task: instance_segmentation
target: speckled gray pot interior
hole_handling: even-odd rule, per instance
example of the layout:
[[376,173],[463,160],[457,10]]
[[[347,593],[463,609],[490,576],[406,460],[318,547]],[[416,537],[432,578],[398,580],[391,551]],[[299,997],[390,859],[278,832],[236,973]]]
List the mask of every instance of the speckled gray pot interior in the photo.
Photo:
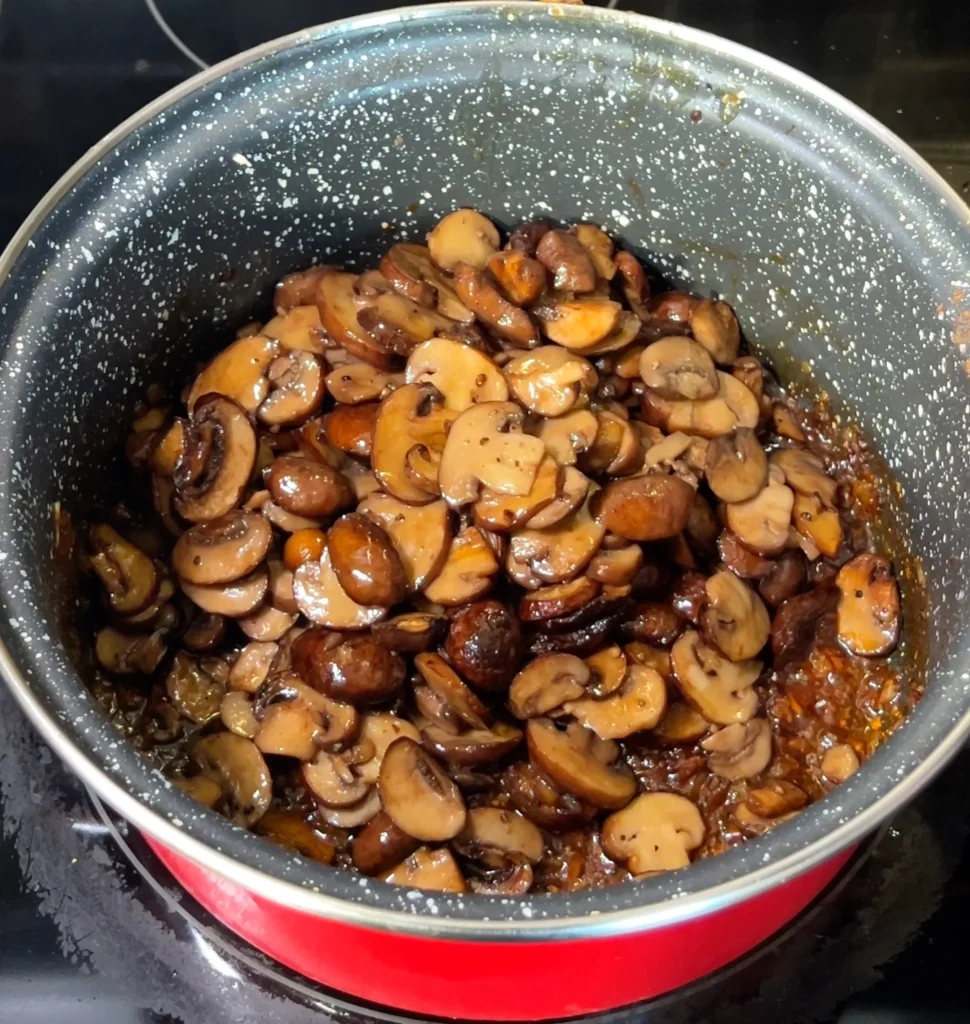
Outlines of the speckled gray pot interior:
[[[955,749],[970,705],[970,604],[965,600],[970,554],[970,388],[959,331],[970,311],[970,214],[929,169],[885,131],[811,82],[748,51],[679,27],[604,10],[518,4],[417,9],[326,26],[206,74],[141,117],[47,203],[46,217],[15,242],[5,261],[0,316],[5,352],[0,389],[0,579],[4,609],[0,634],[28,690],[20,694],[47,737],[67,736],[84,756],[88,777],[116,805],[122,789],[158,815],[139,822],[187,852],[195,840],[324,899],[309,908],[386,926],[397,909],[418,928],[485,919],[531,925],[598,912],[590,927],[642,927],[646,917],[608,913],[668,903],[694,913],[806,866],[875,825],[896,796],[910,795]],[[79,516],[111,472],[131,409],[150,381],[175,379],[197,358],[225,344],[236,327],[264,308],[278,277],[317,259],[367,266],[395,239],[418,239],[441,214],[460,204],[479,207],[504,227],[534,215],[599,222],[677,283],[727,299],[738,311],[747,334],[788,376],[804,362],[820,384],[855,410],[900,480],[911,517],[912,545],[925,567],[931,608],[928,694],[909,721],[853,780],[773,834],[687,871],[611,890],[504,902],[482,897],[421,896],[307,863],[203,811],[157,776],[116,736],[88,696],[63,645],[63,585],[52,556],[51,504],[58,500]]]

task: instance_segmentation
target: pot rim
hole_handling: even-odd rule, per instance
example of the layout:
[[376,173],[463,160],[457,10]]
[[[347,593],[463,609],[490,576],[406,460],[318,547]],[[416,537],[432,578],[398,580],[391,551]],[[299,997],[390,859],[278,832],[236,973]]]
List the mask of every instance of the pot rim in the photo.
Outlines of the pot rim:
[[[584,896],[598,895],[607,909],[587,907],[556,910],[575,902],[577,894],[558,894],[534,901],[535,919],[515,914],[523,901],[470,895],[460,897],[463,916],[443,916],[451,909],[446,894],[421,894],[408,912],[376,904],[390,887],[373,881],[370,904],[324,892],[327,868],[310,864],[305,885],[283,879],[223,851],[222,845],[233,847],[253,862],[252,848],[237,842],[239,830],[213,812],[205,815],[219,848],[191,835],[175,812],[164,815],[133,796],[77,745],[29,685],[4,644],[0,640],[0,670],[17,701],[47,743],[84,782],[132,824],[172,850],[274,902],[314,915],[361,926],[424,936],[486,941],[594,938],[650,930],[723,909],[780,884],[826,860],[871,831],[930,782],[960,748],[970,729],[970,711],[966,712],[916,767],[859,813],[777,859],[766,851],[794,822],[677,875],[677,890],[663,894],[660,878],[624,884],[635,895],[637,905],[624,909],[609,909],[617,889],[592,890]],[[199,89],[258,60],[315,39],[348,30],[443,17],[453,10],[501,10],[536,17],[538,5],[532,0],[463,0],[456,2],[402,8],[346,18],[291,33],[244,51],[188,78],[128,118],[83,155],[40,200],[0,256],[0,284],[4,283],[36,230],[73,186],[132,132]],[[847,99],[803,73],[757,51],[712,34],[664,20],[613,9],[548,5],[545,14],[630,27],[690,44],[761,69],[832,108],[888,148],[970,226],[967,206],[936,170],[890,130]],[[716,879],[754,845],[764,856],[752,861],[760,866],[727,881]],[[172,787],[170,807],[199,810],[191,798]],[[113,756],[152,771],[126,743],[124,754]],[[281,849],[259,859],[278,866],[290,855]],[[890,743],[904,743],[905,723]],[[865,777],[871,762],[856,777]]]

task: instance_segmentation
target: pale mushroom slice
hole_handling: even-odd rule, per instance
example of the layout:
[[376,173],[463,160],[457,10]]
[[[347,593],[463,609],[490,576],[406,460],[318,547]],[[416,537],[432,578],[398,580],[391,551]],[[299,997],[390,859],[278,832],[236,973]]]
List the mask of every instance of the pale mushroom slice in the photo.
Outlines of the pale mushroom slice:
[[541,439],[550,455],[562,466],[572,466],[576,464],[580,455],[594,445],[599,429],[599,422],[595,414],[587,409],[579,409],[556,418],[548,418],[541,420],[535,431],[537,436]]
[[323,342],[324,334],[318,309],[315,304],[294,306],[285,313],[277,314],[260,329],[253,332],[278,342],[281,348],[292,351],[301,351],[324,356],[327,350]]
[[590,489],[591,483],[586,476],[573,466],[565,466],[560,492],[554,500],[527,520],[525,524],[527,528],[537,530],[549,529],[559,524],[583,505]]
[[452,539],[443,565],[435,578],[424,586],[424,594],[429,601],[447,607],[461,606],[475,600],[485,594],[492,586],[501,566],[498,557],[480,529],[475,526],[468,526]]
[[459,833],[465,825],[466,809],[461,793],[450,777],[420,745],[408,737],[400,737],[387,748],[380,769],[378,787],[384,810],[402,831],[423,842],[445,842]]
[[312,416],[320,406],[326,393],[323,368],[320,359],[314,354],[299,350],[291,350],[277,357],[270,365],[267,371],[270,391],[257,410],[258,420],[270,427],[290,426],[301,423]]
[[87,563],[98,577],[103,587],[111,609],[119,615],[130,616],[141,612],[150,607],[159,588],[160,578],[157,568],[151,558],[107,524],[101,523],[93,526],[89,532]]
[[193,747],[193,755],[205,772],[220,783],[228,817],[234,824],[251,829],[269,808],[272,795],[272,782],[269,770],[261,753],[252,741],[230,732],[222,732],[198,738]]
[[489,259],[486,268],[507,300],[516,306],[527,306],[539,299],[545,289],[547,281],[546,271],[543,265],[523,251],[512,249],[494,253]]
[[717,371],[719,386],[717,394],[710,398],[693,401],[683,400],[666,400],[648,389],[643,395],[642,412],[646,422],[670,432],[679,431],[711,438],[729,433],[739,427],[757,428],[761,411],[757,399],[741,381],[722,371]]
[[454,271],[459,263],[465,263],[479,270],[485,267],[489,259],[500,248],[500,237],[497,229],[487,218],[473,209],[461,208],[445,216],[428,235],[427,239],[430,256],[438,266],[447,271]]
[[521,432],[524,414],[517,405],[507,402],[484,402],[463,411],[453,423],[446,439],[439,466],[438,479],[441,495],[452,507],[457,508],[476,501],[482,487],[504,494],[526,495],[532,488],[546,448],[540,439]]
[[654,792],[641,794],[625,808],[609,816],[603,824],[602,841],[604,851],[617,862],[625,864],[630,872],[635,875],[679,869],[690,865],[690,852],[700,846],[704,839],[705,829],[703,819],[696,805],[685,797],[673,793]]
[[842,567],[836,579],[840,595],[837,611],[839,640],[850,653],[871,657],[887,655],[896,647],[899,638],[900,618],[900,600],[899,591],[889,562],[877,555],[866,553],[857,556]]
[[629,541],[645,542],[675,537],[686,528],[695,499],[695,489],[680,477],[651,472],[646,474],[612,481],[594,495],[590,505],[593,517],[605,530]]
[[267,592],[269,584],[267,566],[263,563],[245,577],[224,584],[206,585],[192,584],[185,580],[180,581],[183,594],[203,611],[232,618],[240,618],[253,612],[262,602]]
[[736,722],[728,725],[701,741],[701,746],[708,754],[707,762],[709,768],[714,774],[732,781],[753,778],[766,769],[771,759],[772,749],[772,736],[769,723],[765,719],[757,718],[744,723]]
[[828,476],[820,459],[801,448],[792,447],[775,449],[771,454],[769,460],[771,465],[777,467],[784,475],[784,482],[796,492],[809,498],[816,497],[829,508],[835,508],[836,504],[838,485],[832,477]]
[[504,532],[523,526],[560,497],[564,476],[562,469],[552,456],[545,455],[539,465],[535,480],[527,495],[509,495],[487,489],[482,490],[473,507],[476,524],[489,531]]
[[356,735],[359,727],[359,716],[353,706],[326,696],[309,687],[294,672],[283,672],[269,678],[254,698],[254,710],[260,725],[254,741],[264,753],[293,757],[303,761],[311,761],[320,748],[346,743]]
[[622,685],[627,673],[628,663],[625,653],[617,644],[611,644],[587,657],[585,662],[592,675],[585,689],[592,697],[603,698],[615,693]]
[[616,275],[617,267],[613,257],[613,243],[609,236],[597,225],[589,223],[581,223],[574,228],[573,232],[577,240],[588,253],[600,278],[609,281]]
[[581,728],[563,731],[549,718],[532,718],[526,724],[526,735],[530,756],[537,766],[564,790],[597,807],[615,809],[626,805],[636,793],[637,783],[630,769],[623,763],[611,764],[603,755],[614,752],[598,746],[603,743],[592,731]]
[[453,841],[455,847],[462,856],[479,861],[489,868],[500,868],[511,858],[535,864],[541,860],[544,852],[544,840],[538,828],[524,816],[516,811],[492,806],[471,808],[468,812],[465,827]]
[[197,524],[184,532],[174,546],[171,557],[172,565],[179,577],[191,583],[205,585],[230,582],[253,571],[265,557],[273,540],[273,531],[267,520],[261,515],[238,511],[233,511],[217,519]]
[[691,332],[696,340],[710,353],[714,361],[722,365],[729,365],[737,358],[740,341],[740,329],[736,316],[730,306],[721,301],[705,299],[695,303],[691,311],[689,323]]
[[767,485],[756,495],[746,501],[726,505],[726,524],[745,546],[757,554],[767,557],[779,555],[787,547],[795,494],[778,478],[782,475],[775,469],[769,469]]
[[389,712],[374,712],[363,716],[356,745],[359,750],[373,749],[371,755],[362,759],[356,757],[354,768],[356,774],[367,784],[377,784],[381,764],[388,748],[394,741],[403,736],[411,739],[416,742],[420,742],[420,733],[412,723]]
[[338,630],[363,630],[386,617],[387,609],[381,606],[368,606],[359,604],[349,597],[340,584],[332,565],[329,550],[325,549],[319,561],[305,561],[294,572],[293,587],[294,597],[301,612],[312,622]]
[[623,651],[628,661],[652,668],[656,671],[666,680],[670,678],[672,671],[671,667],[669,650],[641,641],[633,641],[623,646]]
[[763,602],[754,590],[730,571],[719,571],[706,581],[707,606],[701,614],[701,626],[706,637],[733,662],[742,662],[757,656],[767,643],[771,630],[771,619]]
[[671,651],[671,664],[678,685],[686,698],[708,721],[722,725],[748,721],[757,713],[760,698],[753,688],[762,671],[762,662],[755,660],[731,662],[705,643],[695,630],[686,630],[675,642]]
[[580,459],[583,470],[591,474],[605,474],[611,476],[622,476],[640,469],[643,462],[643,451],[639,434],[625,418],[612,412],[601,410],[596,413],[597,423],[597,433],[593,443]]
[[671,336],[660,339],[643,349],[639,361],[639,373],[644,383],[662,398],[694,401],[711,398],[718,393],[720,384],[715,365],[706,349],[696,341],[686,337]]
[[665,716],[653,731],[654,738],[666,745],[680,745],[695,742],[706,734],[710,727],[708,721],[695,709],[687,703],[676,703],[669,706]]
[[594,389],[598,381],[596,370],[586,359],[559,346],[546,345],[515,357],[502,369],[514,397],[533,414],[545,417],[557,417],[569,412],[581,397]]
[[138,674],[151,675],[162,661],[167,651],[165,640],[167,630],[159,629],[151,633],[127,633],[110,626],[99,629],[95,637],[95,654],[102,667],[115,674]]
[[707,446],[705,477],[713,493],[724,502],[735,503],[748,500],[758,495],[767,482],[768,470],[768,458],[755,433],[751,428],[739,427],[733,433],[714,438]]
[[398,243],[391,248],[381,261],[380,270],[395,290],[416,303],[429,306],[436,306],[439,313],[453,320],[465,323],[474,320],[474,315],[460,300],[450,278],[439,269],[432,259],[428,247],[414,244]]
[[387,494],[376,492],[365,497],[358,505],[358,512],[370,518],[389,535],[403,564],[410,588],[414,591],[420,591],[439,574],[449,554],[452,538],[451,518],[447,505],[441,499],[418,507],[409,505]]
[[845,781],[859,769],[860,765],[859,757],[850,744],[842,743],[831,747],[821,756],[820,769],[823,775],[830,783],[839,784]]
[[474,348],[446,337],[438,337],[420,344],[409,355],[405,371],[406,382],[410,384],[430,383],[442,394],[445,408],[461,413],[478,402],[505,402],[509,396],[509,389],[502,372],[488,356]]
[[587,577],[597,582],[612,586],[624,586],[633,582],[643,563],[643,550],[640,545],[633,543],[620,548],[607,550],[603,548],[595,555],[586,570]]
[[565,702],[563,709],[605,741],[623,739],[641,731],[654,728],[663,717],[667,702],[665,681],[658,672],[645,666],[635,664],[628,667],[621,687],[605,699],[586,698]]
[[186,404],[191,414],[196,404],[205,395],[218,394],[231,399],[247,412],[253,414],[268,395],[271,386],[266,376],[270,366],[280,353],[280,344],[262,334],[239,339],[220,352],[198,375],[189,393]]
[[279,650],[279,644],[275,642],[254,641],[244,647],[230,669],[228,682],[232,689],[246,692],[251,694],[256,692],[268,676],[272,664]]
[[829,558],[835,558],[841,548],[843,533],[839,514],[835,509],[825,507],[818,497],[796,494],[793,507],[792,520],[798,533],[809,540],[820,553]]
[[385,882],[411,889],[457,893],[464,893],[467,888],[464,878],[450,851],[446,848],[431,849],[421,847],[391,870],[382,876]]
[[540,321],[542,332],[553,342],[575,352],[583,352],[591,349],[606,338],[617,327],[623,312],[621,305],[613,300],[595,295],[590,295],[544,303],[534,307],[533,311]]
[[469,687],[465,684],[454,670],[440,655],[432,652],[425,652],[415,656],[415,666],[426,684],[462,722],[473,729],[488,730],[492,723],[492,718],[488,710]]
[[583,575],[569,582],[542,587],[524,595],[519,602],[518,610],[519,618],[525,622],[540,622],[557,618],[577,612],[596,598],[601,588],[596,582]]
[[312,761],[306,762],[300,767],[303,781],[316,798],[329,807],[347,807],[358,803],[366,797],[371,786],[356,774],[353,766],[340,754],[330,753],[320,750]]
[[346,808],[332,808],[320,803],[317,808],[317,813],[325,822],[333,827],[350,830],[365,825],[377,816],[381,810],[381,800],[376,787],[371,787],[367,795],[359,803]]
[[356,362],[333,368],[324,380],[327,390],[337,402],[347,405],[356,405],[381,399],[403,383],[403,375],[386,373],[364,362]]
[[[358,314],[368,301],[357,292],[358,279],[356,275],[342,272],[335,272],[323,276],[318,285],[316,300],[322,323],[328,335],[354,357],[384,371],[392,369],[394,362],[394,353],[376,341],[359,322]],[[328,355],[328,361],[333,362]]]
[[248,739],[253,739],[258,731],[259,725],[253,711],[253,702],[250,694],[236,690],[232,690],[224,695],[220,707],[220,718],[224,726],[231,732]]
[[578,510],[547,529],[526,528],[512,533],[510,537],[510,555],[514,560],[527,566],[539,579],[549,583],[567,582],[583,572],[599,548],[607,529],[594,519],[590,512],[590,502],[595,490],[590,485],[588,498]]
[[588,348],[583,349],[584,355],[592,357],[625,350],[634,342],[642,327],[642,323],[634,313],[623,311],[613,329],[601,340]]
[[546,654],[533,659],[515,676],[511,684],[508,697],[509,708],[516,717],[523,720],[545,716],[559,709],[567,702],[585,695],[587,685],[591,677],[591,670],[582,659],[570,654]]
[[[456,422],[456,411],[444,409],[442,395],[429,383],[405,384],[382,401],[375,428],[371,456],[372,469],[384,489],[393,496],[409,504],[422,504],[434,501],[438,494],[441,470],[439,461]],[[423,473],[416,472],[415,457],[427,468]]]
[[295,624],[298,617],[296,613],[284,611],[269,604],[265,604],[247,616],[242,617],[237,620],[241,630],[252,641],[264,642],[279,641]]

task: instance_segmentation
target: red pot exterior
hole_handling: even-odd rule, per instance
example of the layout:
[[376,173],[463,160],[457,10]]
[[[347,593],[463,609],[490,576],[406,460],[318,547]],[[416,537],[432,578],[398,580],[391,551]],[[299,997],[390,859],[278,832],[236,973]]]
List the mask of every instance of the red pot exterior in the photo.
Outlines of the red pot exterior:
[[419,937],[369,929],[304,913],[265,899],[146,838],[154,851],[182,886],[219,921],[261,951],[312,980],[350,996],[411,1013],[474,1020],[534,1021],[603,1011],[653,998],[696,980],[724,966],[763,942],[801,912],[832,880],[852,853],[850,849],[779,887],[708,915],[644,932],[598,938],[555,941],[476,941]]

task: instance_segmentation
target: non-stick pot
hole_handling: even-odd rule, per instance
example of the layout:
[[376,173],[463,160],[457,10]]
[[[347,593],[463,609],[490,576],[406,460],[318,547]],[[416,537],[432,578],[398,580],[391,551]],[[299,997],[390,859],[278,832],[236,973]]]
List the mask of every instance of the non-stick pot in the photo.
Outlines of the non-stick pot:
[[[836,871],[847,849],[929,780],[958,747],[970,726],[970,606],[965,598],[970,556],[970,380],[970,212],[919,157],[858,109],[795,71],[741,47],[679,26],[606,10],[515,3],[439,5],[347,20],[264,46],[198,76],[133,117],[78,163],[42,202],[1,259],[0,320],[6,351],[0,385],[0,627],[2,672],[41,734],[89,786],[149,837],[165,861],[197,897],[251,941],[317,980],[378,1003],[441,1016],[531,1019],[591,1011],[648,997],[715,968],[761,940],[807,903]],[[722,296],[738,310],[748,339],[792,382],[807,373],[864,426],[901,484],[911,545],[929,589],[926,695],[908,721],[848,783],[769,835],[682,871],[605,890],[510,899],[411,892],[310,863],[202,809],[155,773],[112,729],[83,685],[70,628],[72,585],[58,553],[52,511],[57,502],[78,522],[95,499],[110,493],[124,423],[150,382],[174,382],[192,361],[221,346],[267,299],[277,278],[314,260],[369,265],[396,238],[419,238],[443,211],[475,205],[504,226],[535,215],[599,222],[678,285]]]

